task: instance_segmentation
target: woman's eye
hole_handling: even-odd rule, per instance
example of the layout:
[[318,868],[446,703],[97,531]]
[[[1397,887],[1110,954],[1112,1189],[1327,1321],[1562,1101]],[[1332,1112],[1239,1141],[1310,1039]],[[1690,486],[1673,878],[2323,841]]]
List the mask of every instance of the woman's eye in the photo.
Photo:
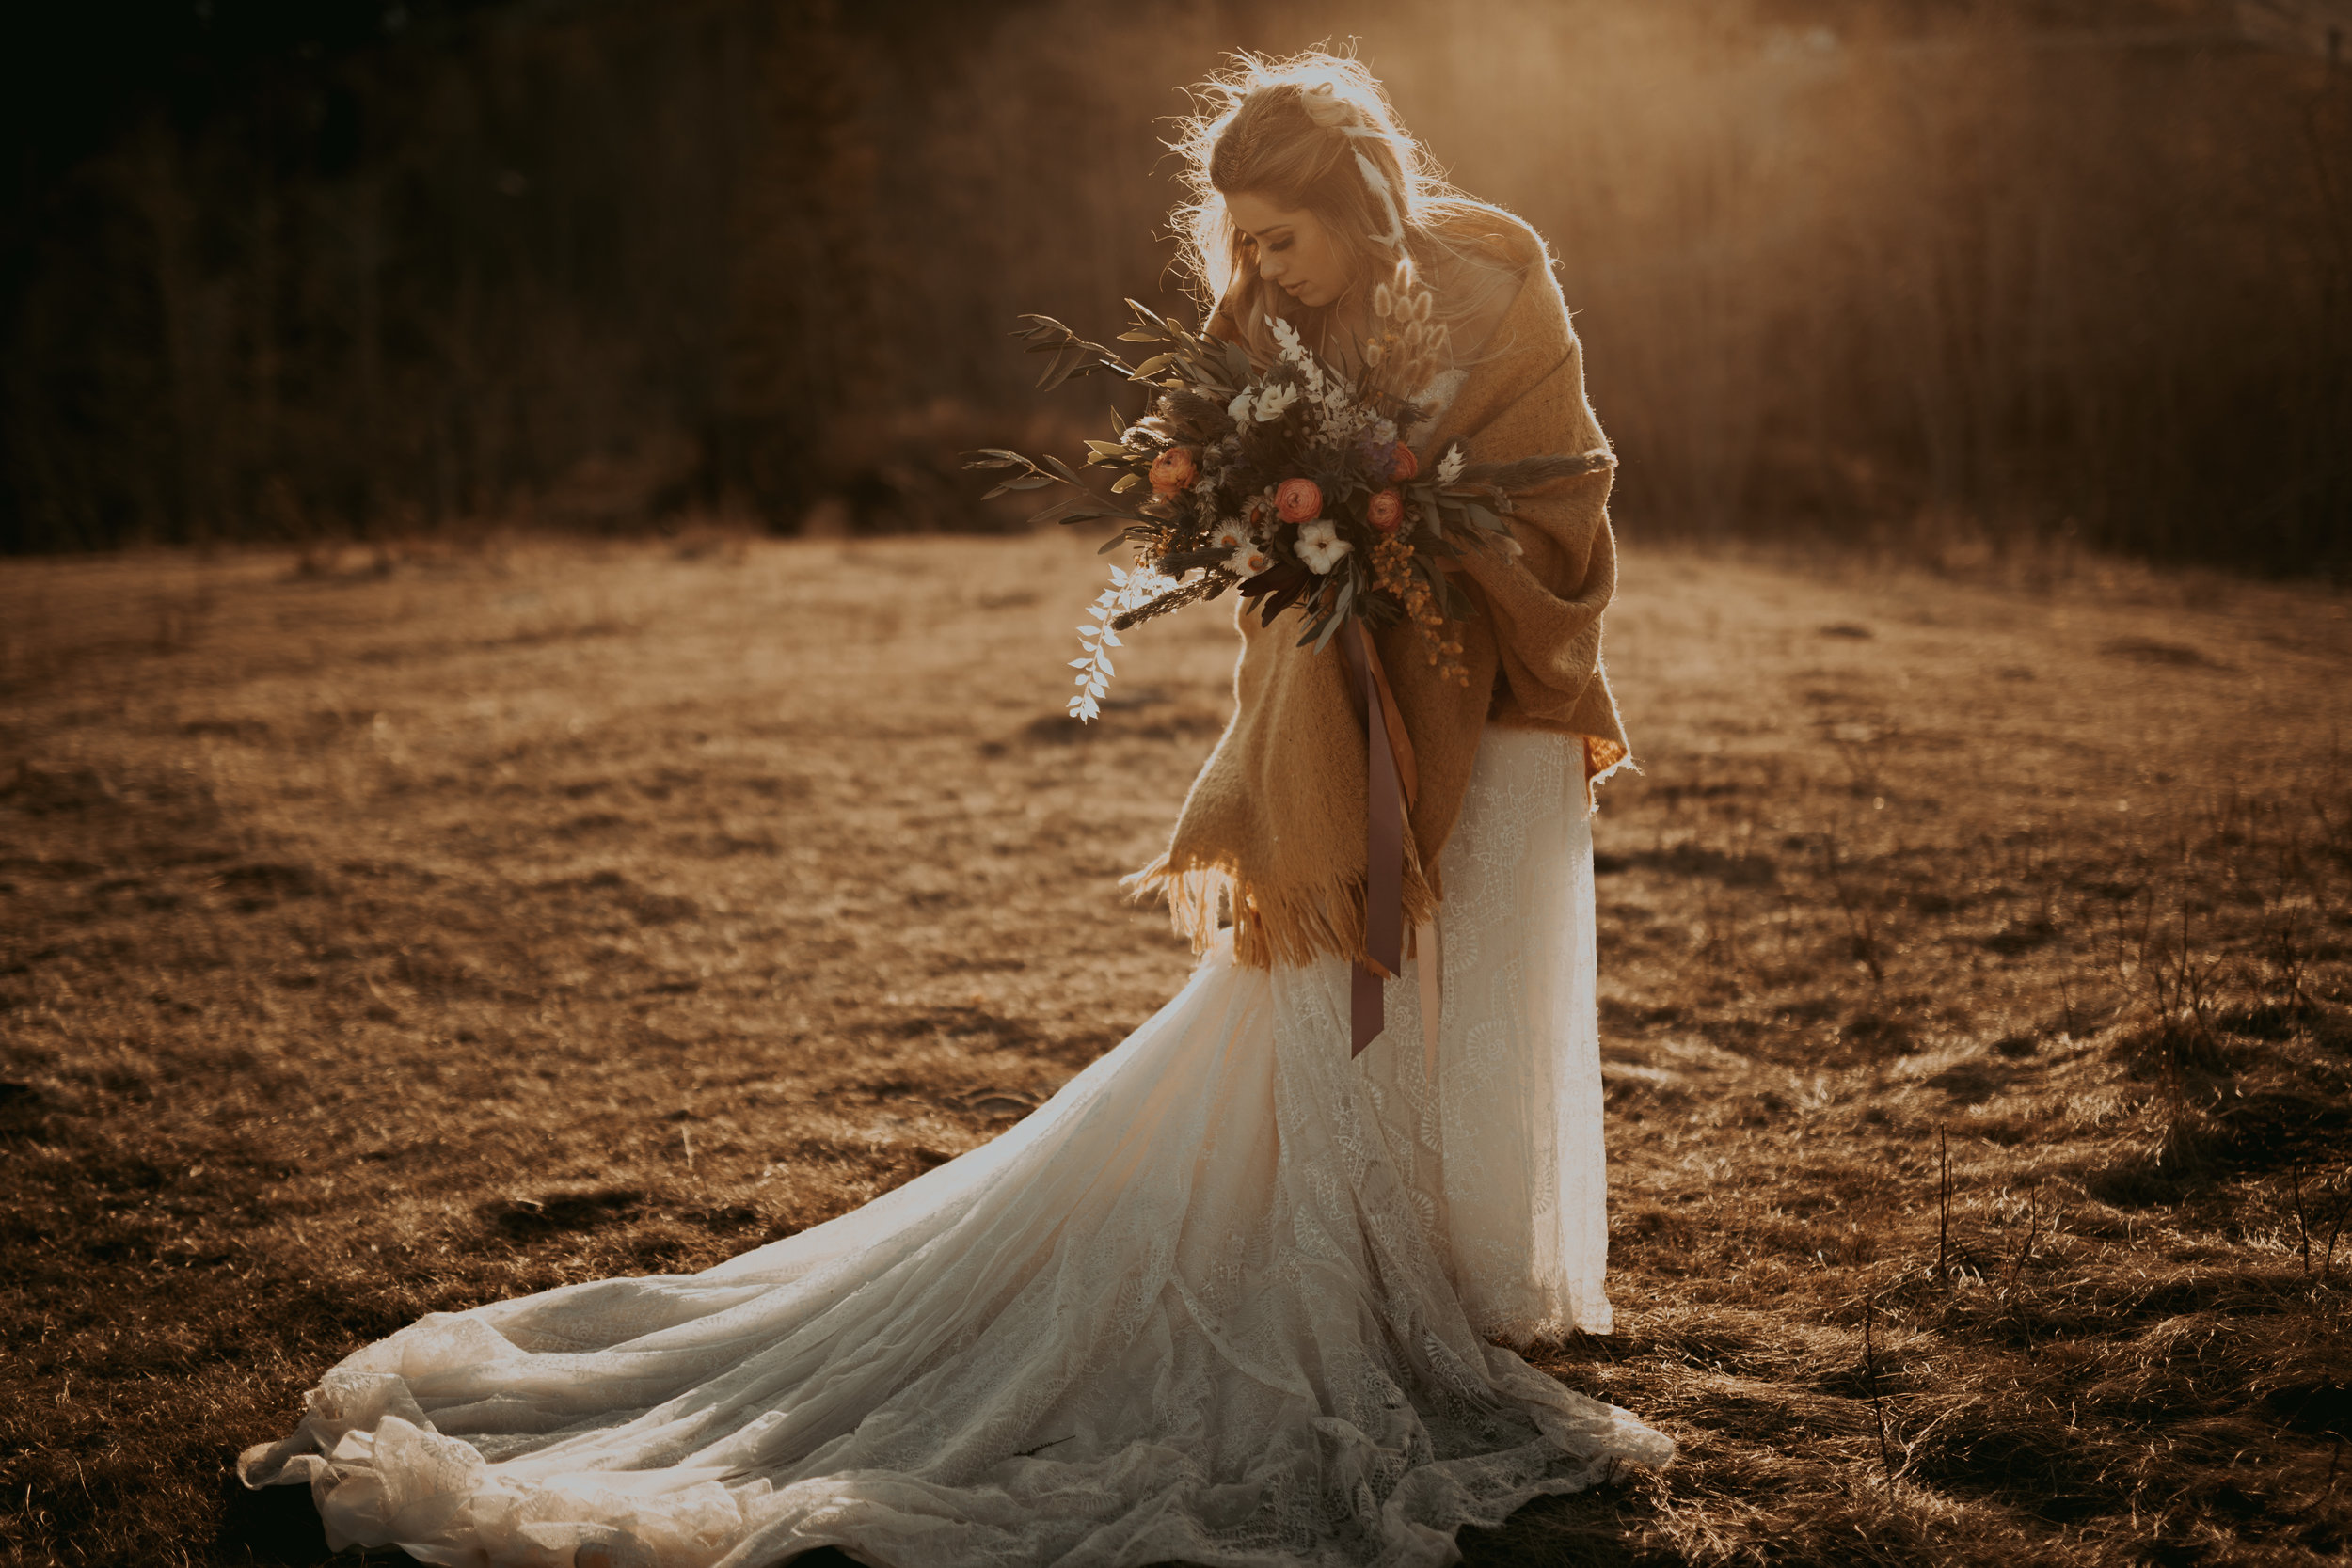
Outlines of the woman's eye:
[[1284,252],[1291,248],[1293,242],[1287,240],[1273,245],[1269,248],[1278,253]]

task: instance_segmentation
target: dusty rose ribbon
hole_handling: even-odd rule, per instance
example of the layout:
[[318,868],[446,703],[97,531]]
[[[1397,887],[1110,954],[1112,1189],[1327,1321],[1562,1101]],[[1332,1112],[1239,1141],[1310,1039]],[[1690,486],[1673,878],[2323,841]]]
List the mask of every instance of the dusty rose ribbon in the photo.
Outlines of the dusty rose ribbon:
[[[1409,738],[1375,649],[1359,621],[1349,621],[1345,646],[1362,689],[1368,742],[1368,786],[1365,953],[1351,970],[1351,1055],[1359,1054],[1385,1028],[1384,979],[1401,974],[1403,956],[1404,815],[1417,794],[1417,769]],[[1433,922],[1424,922],[1414,932],[1422,1016],[1425,1068],[1434,1076],[1438,1012],[1437,932]]]

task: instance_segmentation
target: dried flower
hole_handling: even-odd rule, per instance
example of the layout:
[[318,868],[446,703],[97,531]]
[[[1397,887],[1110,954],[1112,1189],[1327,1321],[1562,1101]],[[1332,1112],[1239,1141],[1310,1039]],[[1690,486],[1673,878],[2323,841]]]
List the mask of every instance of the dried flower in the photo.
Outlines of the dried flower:
[[1323,508],[1323,497],[1319,487],[1313,481],[1303,478],[1291,478],[1281,482],[1277,492],[1277,511],[1282,521],[1290,523],[1304,523],[1318,516]]
[[1383,532],[1393,533],[1403,522],[1404,509],[1402,497],[1397,490],[1391,488],[1378,491],[1371,497],[1367,504],[1367,518],[1372,527]]
[[1410,449],[1402,442],[1395,442],[1389,454],[1388,476],[1391,483],[1405,483],[1416,478],[1420,471],[1418,460]]
[[1226,563],[1227,569],[1239,578],[1246,578],[1257,576],[1272,565],[1272,558],[1258,546],[1245,543],[1235,548]]
[[1192,449],[1179,446],[1163,451],[1154,460],[1150,470],[1150,483],[1156,493],[1164,497],[1190,489],[1198,478],[1198,465]]
[[1372,547],[1374,585],[1399,602],[1422,637],[1428,664],[1448,683],[1468,687],[1469,677],[1459,636],[1448,636],[1447,622],[1422,575],[1410,570],[1415,552],[1410,541],[1391,533],[1375,541]]

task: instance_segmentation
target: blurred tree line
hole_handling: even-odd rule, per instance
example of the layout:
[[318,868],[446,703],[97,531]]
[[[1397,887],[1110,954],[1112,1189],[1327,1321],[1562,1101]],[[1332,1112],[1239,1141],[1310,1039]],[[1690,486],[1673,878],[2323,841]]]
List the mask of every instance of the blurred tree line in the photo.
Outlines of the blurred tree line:
[[1100,419],[1100,386],[1041,402],[1004,334],[1023,309],[1112,331],[1122,295],[1181,307],[1163,215],[1176,194],[1161,122],[1227,48],[1289,49],[1350,35],[1462,186],[1523,214],[1554,240],[1601,417],[1624,458],[1618,515],[1642,531],[2050,539],[2288,570],[2344,571],[2352,544],[2352,11],[2335,0],[1491,0],[1452,7],[1324,0],[412,0],[406,4],[133,1],[56,11],[5,54],[11,169],[0,248],[0,547],[15,551],[461,527],[505,518],[613,531],[684,513],[755,515],[776,529],[1003,526],[955,466],[965,446],[1049,439]]

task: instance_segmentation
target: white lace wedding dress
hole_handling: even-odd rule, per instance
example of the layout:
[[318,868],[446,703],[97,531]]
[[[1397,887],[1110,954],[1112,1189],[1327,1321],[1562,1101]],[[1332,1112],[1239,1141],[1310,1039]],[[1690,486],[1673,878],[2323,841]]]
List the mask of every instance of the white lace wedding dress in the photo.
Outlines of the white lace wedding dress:
[[1609,1325],[1589,833],[1575,741],[1531,732],[1489,730],[1444,868],[1441,1032],[1434,1084],[1426,1073],[1414,974],[1388,986],[1389,1033],[1350,1060],[1347,967],[1336,960],[1262,973],[1216,948],[1161,1011],[1003,1136],[848,1214],[694,1275],[608,1279],[418,1322],[328,1372],[294,1435],[242,1456],[246,1483],[310,1482],[333,1544],[396,1545],[431,1563],[768,1565],[825,1544],[876,1565],[1434,1564],[1454,1561],[1457,1527],[1494,1524],[1533,1497],[1592,1486],[1622,1461],[1663,1463],[1673,1445],[1619,1409],[1579,1396],[1489,1340]]

